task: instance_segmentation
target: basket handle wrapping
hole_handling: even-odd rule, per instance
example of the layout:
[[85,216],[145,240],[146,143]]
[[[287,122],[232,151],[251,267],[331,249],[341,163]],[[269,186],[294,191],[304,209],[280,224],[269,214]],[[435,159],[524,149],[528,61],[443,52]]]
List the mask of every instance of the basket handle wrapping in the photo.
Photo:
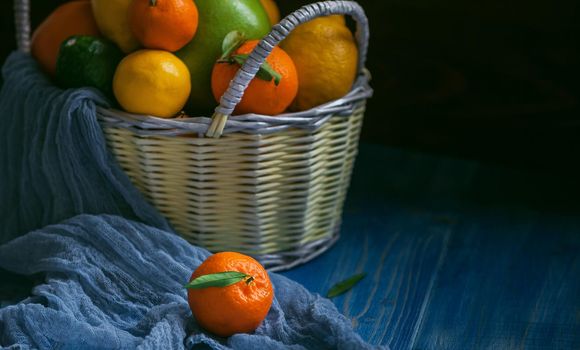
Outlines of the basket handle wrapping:
[[219,106],[215,109],[210,126],[205,136],[219,138],[223,131],[228,118],[242,98],[245,90],[257,73],[259,69],[273,49],[277,45],[293,30],[299,25],[318,17],[340,14],[353,16],[357,24],[356,39],[359,48],[358,65],[358,72],[363,73],[367,52],[369,35],[368,20],[361,6],[353,1],[324,1],[306,5],[282,19],[280,23],[274,25],[270,33],[262,39],[250,55],[243,66],[238,71],[228,88],[221,98]]
[[30,25],[30,5],[29,0],[14,0],[14,8],[16,32],[17,47],[19,51],[26,52],[30,52],[30,34],[31,30]]

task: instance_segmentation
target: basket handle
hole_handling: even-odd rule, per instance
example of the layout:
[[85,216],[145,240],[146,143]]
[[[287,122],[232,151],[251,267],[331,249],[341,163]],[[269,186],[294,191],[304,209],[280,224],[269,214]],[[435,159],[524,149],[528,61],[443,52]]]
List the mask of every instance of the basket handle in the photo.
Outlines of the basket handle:
[[215,109],[210,126],[206,133],[207,137],[219,138],[223,132],[228,118],[242,98],[245,90],[257,73],[260,67],[276,45],[280,42],[293,30],[299,25],[318,17],[340,14],[353,16],[357,24],[356,38],[359,49],[358,64],[358,72],[363,73],[367,52],[369,35],[368,20],[361,6],[353,1],[324,1],[306,5],[286,17],[273,27],[270,33],[260,41],[241,68],[230,83],[228,88],[221,98],[219,106]]
[[30,52],[30,34],[31,30],[30,23],[30,7],[29,0],[15,0],[14,5],[15,23],[17,46],[18,50],[22,52]]

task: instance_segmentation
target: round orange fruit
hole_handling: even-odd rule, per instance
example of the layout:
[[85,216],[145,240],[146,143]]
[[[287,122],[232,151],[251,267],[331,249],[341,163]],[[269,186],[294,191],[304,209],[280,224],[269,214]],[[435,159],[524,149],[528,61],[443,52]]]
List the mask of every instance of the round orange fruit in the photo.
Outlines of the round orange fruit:
[[273,301],[274,293],[268,274],[261,264],[249,256],[234,252],[222,252],[213,255],[206,259],[192,274],[190,281],[202,276],[219,273],[236,271],[244,274],[248,277],[230,285],[222,287],[208,287],[200,289],[188,289],[188,301],[194,317],[203,328],[219,336],[227,337],[237,333],[246,333],[254,331],[266,317]]
[[279,23],[281,18],[279,9],[275,1],[276,0],[260,0],[261,3],[268,15],[271,25],[273,25]]
[[[290,56],[278,47],[275,47],[271,54],[267,57],[266,61],[269,65],[279,76],[279,82],[275,77],[268,81],[257,76],[250,83],[248,87],[245,91],[242,99],[235,109],[234,114],[240,114],[253,113],[267,115],[276,115],[285,111],[295,98],[298,91],[298,74],[295,66]],[[219,60],[214,66],[212,73],[212,92],[217,102],[221,97],[228,87],[230,82],[241,67],[238,61],[234,59],[230,61],[225,61]],[[258,40],[252,40],[244,43],[239,48],[235,50],[231,57],[240,57],[250,54],[259,42]]]
[[198,24],[198,11],[195,3],[191,0],[133,0],[129,8],[129,23],[132,33],[145,48],[165,50],[173,52],[180,49],[193,39],[197,30]]
[[61,43],[73,35],[82,35],[99,36],[100,34],[92,12],[90,0],[80,0],[67,2],[55,9],[36,29],[33,34],[31,41],[31,54],[36,59],[43,70],[51,76],[55,76],[57,59]]

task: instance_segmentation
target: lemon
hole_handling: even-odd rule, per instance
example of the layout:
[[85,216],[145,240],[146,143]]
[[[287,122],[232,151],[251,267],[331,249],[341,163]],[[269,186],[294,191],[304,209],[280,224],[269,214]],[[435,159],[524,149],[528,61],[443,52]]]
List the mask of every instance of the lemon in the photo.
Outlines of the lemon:
[[189,96],[191,88],[189,71],[184,63],[172,53],[160,50],[140,50],[126,56],[118,65],[113,79],[113,89],[116,99],[123,108],[130,113],[151,115],[164,118],[168,118],[174,116],[182,110]]
[[302,111],[342,97],[350,91],[357,74],[358,50],[353,35],[346,25],[343,16],[329,16],[315,19],[297,27],[280,45],[290,56],[294,62],[298,73],[299,87],[297,96],[290,108],[294,111]]
[[129,25],[128,16],[128,9],[132,0],[91,0],[92,7],[95,20],[100,31],[103,35],[118,45],[121,50],[126,53],[132,52],[138,48],[139,44],[137,40],[133,35]]

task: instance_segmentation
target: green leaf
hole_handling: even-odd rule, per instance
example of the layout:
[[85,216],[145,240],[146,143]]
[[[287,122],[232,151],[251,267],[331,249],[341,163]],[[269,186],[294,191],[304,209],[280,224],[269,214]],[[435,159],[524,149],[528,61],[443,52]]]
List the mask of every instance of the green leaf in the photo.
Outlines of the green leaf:
[[216,273],[211,274],[203,275],[196,278],[190,282],[183,287],[190,289],[201,289],[209,287],[225,287],[239,282],[251,276],[240,272],[234,271],[228,271],[224,272]]
[[265,61],[261,66],[258,72],[257,73],[257,77],[263,80],[270,81],[273,79],[276,86],[280,83],[281,79],[281,75],[270,66],[268,62]]
[[230,58],[231,63],[236,63],[241,66],[244,64],[249,56],[248,54],[235,54],[237,55],[232,55]]
[[[273,78],[275,85],[279,85],[281,79],[281,75],[272,68],[266,60],[260,67],[256,75],[260,79],[267,81],[272,81]],[[248,54],[237,54],[230,56],[232,60],[237,63],[241,66],[245,63],[249,56]]]
[[227,60],[230,55],[239,47],[243,44],[246,39],[244,33],[237,31],[230,31],[224,38],[222,45],[222,55],[219,60]]
[[348,291],[356,285],[360,281],[366,276],[366,273],[360,273],[353,276],[336,284],[328,291],[327,296],[328,298],[332,298],[342,294]]

